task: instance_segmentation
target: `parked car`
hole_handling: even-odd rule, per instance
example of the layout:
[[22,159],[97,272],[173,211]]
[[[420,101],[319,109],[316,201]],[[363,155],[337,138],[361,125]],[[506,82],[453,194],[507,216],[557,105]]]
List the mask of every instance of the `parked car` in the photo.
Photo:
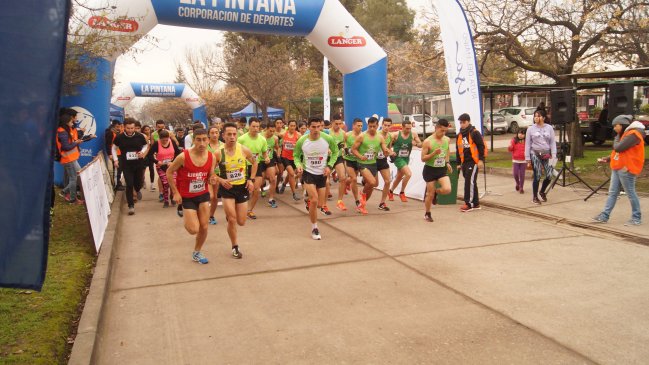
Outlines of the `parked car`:
[[508,127],[508,131],[512,133],[516,133],[520,127],[529,128],[533,123],[533,115],[537,107],[507,107],[509,108],[500,109],[498,112],[502,114]]
[[[502,113],[494,112],[493,115],[493,132],[500,134],[506,134],[509,128]],[[483,126],[484,134],[492,134],[491,127],[492,129],[491,116],[491,111],[488,110],[483,113]]]
[[404,121],[409,120],[412,122],[413,132],[417,134],[422,138],[425,138],[434,133],[434,123],[436,120],[426,113],[425,117],[421,114],[415,114],[411,115],[403,115]]
[[648,144],[649,144],[649,115],[640,115],[634,120],[640,121],[645,127],[645,143]]

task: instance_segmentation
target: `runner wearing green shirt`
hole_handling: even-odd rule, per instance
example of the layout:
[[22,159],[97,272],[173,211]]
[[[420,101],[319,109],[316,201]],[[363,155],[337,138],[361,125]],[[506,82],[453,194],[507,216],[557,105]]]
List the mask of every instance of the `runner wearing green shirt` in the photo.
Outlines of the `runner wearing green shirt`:
[[[208,132],[209,142],[208,140],[207,150],[216,156],[216,152],[221,148],[219,139],[220,133],[220,128],[214,125],[208,128]],[[210,208],[209,225],[215,225],[218,223],[215,217],[215,213],[217,208],[218,203],[218,199],[219,183],[217,182],[214,184],[212,184],[213,194],[210,198]],[[220,171],[219,164],[216,164],[214,170],[215,175],[220,175]]]
[[265,167],[264,176],[270,183],[268,191],[269,198],[268,203],[271,208],[277,208],[277,204],[275,200],[275,196],[277,181],[277,167],[276,158],[279,153],[279,140],[275,133],[275,124],[271,122],[264,122],[261,126],[263,131],[262,134],[266,139],[267,145],[267,151],[269,162]]
[[399,195],[401,202],[407,202],[408,200],[405,195],[406,187],[412,175],[412,173],[408,165],[411,152],[413,145],[421,148],[422,144],[418,136],[418,135],[412,133],[412,126],[411,121],[407,120],[402,123],[402,131],[393,134],[393,150],[395,151],[396,155],[394,162],[397,169],[397,174],[388,195],[390,202],[394,200],[393,192],[402,181],[401,190]]
[[335,172],[339,182],[338,197],[336,207],[343,212],[347,210],[343,202],[343,198],[345,193],[347,182],[346,169],[343,156],[343,152],[345,145],[346,133],[342,128],[344,122],[340,114],[336,114],[333,118],[332,128],[329,135],[333,138],[340,152],[338,157],[334,163]]
[[[391,209],[385,204],[389,192],[391,180],[390,167],[387,158],[382,151],[379,151],[377,158],[377,169],[381,176],[384,182],[378,210],[388,211]],[[392,135],[389,131],[392,124],[392,118],[384,118],[382,124],[380,135],[384,138],[387,147],[390,148],[392,144]]]
[[[324,208],[326,201],[326,180],[328,176],[333,168],[334,163],[338,156],[338,148],[333,138],[320,131],[322,123],[319,118],[311,118],[309,121],[309,134],[301,137],[297,142],[294,151],[294,159],[298,173],[302,173],[304,184],[304,188],[308,195],[309,217],[312,224],[312,238],[316,240],[322,239],[317,224],[317,211],[318,205]],[[331,150],[331,158],[328,157]]]
[[[452,168],[449,162],[450,157],[449,144],[449,139],[446,135],[449,126],[449,122],[445,119],[440,119],[435,126],[435,132],[424,141],[422,146],[421,159],[425,164],[422,174],[423,178],[426,183],[426,193],[424,201],[425,207],[425,214],[424,219],[429,222],[433,221],[430,210],[432,204],[436,204],[438,194],[444,195],[451,192],[451,183],[448,174],[452,172]],[[436,188],[436,182],[440,184],[440,188]]]
[[352,131],[345,134],[345,153],[344,157],[347,173],[347,178],[346,185],[351,187],[355,202],[357,212],[362,213],[360,206],[361,206],[358,192],[357,179],[359,168],[357,158],[352,152],[352,148],[357,138],[362,135],[362,131],[363,123],[361,119],[357,118],[353,120],[352,127]]
[[378,120],[375,116],[368,119],[367,131],[356,139],[352,148],[352,153],[357,157],[359,169],[364,181],[364,185],[363,192],[361,196],[359,209],[361,214],[367,214],[366,205],[367,201],[371,196],[374,189],[377,185],[377,175],[378,171],[376,162],[379,151],[381,151],[387,156],[392,156],[394,153],[386,146],[385,141],[382,135],[377,133],[378,125]]
[[[257,218],[253,211],[260,195],[260,190],[263,180],[263,173],[266,167],[270,162],[268,155],[266,138],[259,133],[260,127],[260,121],[254,117],[250,119],[249,126],[249,131],[238,138],[237,142],[246,147],[251,151],[253,158],[257,160],[258,164],[258,168],[256,172],[256,176],[251,176],[249,177],[254,180],[254,188],[249,203],[247,216],[251,219],[255,219]],[[250,174],[251,165],[249,161],[247,164],[250,176]]]

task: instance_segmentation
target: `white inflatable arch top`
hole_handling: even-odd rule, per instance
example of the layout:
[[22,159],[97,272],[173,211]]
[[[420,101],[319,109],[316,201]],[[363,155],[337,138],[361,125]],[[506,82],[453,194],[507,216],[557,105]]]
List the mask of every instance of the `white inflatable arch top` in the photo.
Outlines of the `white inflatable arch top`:
[[338,0],[93,0],[88,7],[108,9],[101,14],[89,13],[84,21],[89,27],[106,31],[108,35],[129,34],[144,35],[158,24],[232,31],[306,37],[315,47],[319,49],[344,76],[344,94],[345,120],[349,125],[354,118],[365,119],[374,114],[387,117],[387,55],[351,15]]

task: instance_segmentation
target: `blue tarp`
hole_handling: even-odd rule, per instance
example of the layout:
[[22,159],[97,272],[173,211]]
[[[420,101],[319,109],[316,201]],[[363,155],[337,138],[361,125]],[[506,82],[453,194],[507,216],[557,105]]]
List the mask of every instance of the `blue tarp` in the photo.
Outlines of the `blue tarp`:
[[0,195],[3,209],[0,209],[0,286],[40,290],[43,284],[47,262],[47,248],[49,237],[49,214],[52,195],[52,177],[53,147],[58,117],[58,106],[67,31],[67,18],[69,11],[69,0],[15,0],[0,2],[0,81],[0,124],[6,137],[0,144]]
[[[241,110],[230,115],[234,118],[247,117],[256,117],[261,118],[263,115],[262,110],[258,108],[255,104],[251,102],[251,103]],[[267,107],[268,118],[273,118],[282,117],[284,114],[284,110],[279,108]]]

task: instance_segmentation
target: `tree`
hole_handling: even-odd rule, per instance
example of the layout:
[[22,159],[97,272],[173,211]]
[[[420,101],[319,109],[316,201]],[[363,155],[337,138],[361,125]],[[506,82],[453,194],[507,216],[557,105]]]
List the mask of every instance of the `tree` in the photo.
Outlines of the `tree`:
[[346,1],[344,4],[354,17],[372,37],[380,43],[390,39],[396,39],[402,41],[411,41],[414,37],[413,29],[414,17],[414,11],[410,9],[405,1],[401,0],[357,0],[355,4],[353,1]]
[[176,67],[176,75],[174,81],[174,83],[183,83],[183,84],[187,83],[187,79],[186,78],[183,70],[181,65],[177,64]]
[[[62,93],[66,95],[76,94],[78,87],[91,83],[96,80],[95,67],[97,61],[92,58],[113,58],[121,54],[128,53],[134,54],[144,51],[141,49],[130,47],[137,42],[142,36],[129,33],[121,33],[117,34],[98,28],[91,28],[85,21],[92,15],[103,17],[109,15],[113,10],[112,3],[100,8],[92,8],[88,5],[91,0],[74,0],[70,15],[68,31],[66,54],[62,87]],[[144,36],[149,45],[157,44],[156,38],[149,36]],[[124,18],[110,17],[118,21]]]
[[645,6],[632,9],[620,21],[620,29],[612,29],[611,36],[604,38],[600,44],[604,57],[614,63],[621,62],[630,68],[637,67],[649,67],[649,6]]
[[[464,0],[463,3],[473,25],[476,42],[483,50],[486,57],[501,56],[521,69],[539,73],[553,80],[560,87],[572,87],[572,81],[568,75],[579,69],[600,61],[601,49],[598,45],[605,39],[615,33],[624,33],[623,20],[632,12],[649,3],[637,0],[590,0],[558,2],[553,0],[516,0],[501,2],[495,2],[484,0]],[[578,123],[571,123],[570,138],[572,142],[572,156],[583,157],[583,151]]]

